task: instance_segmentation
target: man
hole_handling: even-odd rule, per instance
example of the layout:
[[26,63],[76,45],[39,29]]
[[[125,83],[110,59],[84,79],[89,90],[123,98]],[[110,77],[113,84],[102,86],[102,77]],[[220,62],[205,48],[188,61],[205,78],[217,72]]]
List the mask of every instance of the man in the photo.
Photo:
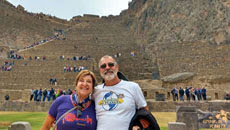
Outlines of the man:
[[30,100],[31,102],[34,96],[34,89],[32,87],[30,95]]
[[203,100],[206,100],[206,88],[204,86],[202,89],[202,94]]
[[9,96],[7,93],[5,96],[5,100],[8,101],[10,97]]
[[43,102],[45,102],[45,100],[47,97],[47,89],[45,88],[42,93],[43,95]]
[[[94,95],[96,108],[97,121],[97,130],[128,130],[130,122],[133,116],[135,115],[136,109],[145,108],[147,111],[147,104],[144,97],[142,92],[138,84],[129,81],[125,81],[119,78],[117,74],[119,69],[119,67],[115,59],[110,56],[104,56],[100,59],[99,64],[100,74],[103,79],[104,79],[104,83],[102,85],[98,85],[95,89]],[[133,130],[137,130],[139,128],[135,127],[134,126]]]
[[189,88],[186,87],[185,92],[187,99],[187,101],[190,101],[190,92]]
[[184,91],[180,86],[179,91],[180,101],[184,101]]

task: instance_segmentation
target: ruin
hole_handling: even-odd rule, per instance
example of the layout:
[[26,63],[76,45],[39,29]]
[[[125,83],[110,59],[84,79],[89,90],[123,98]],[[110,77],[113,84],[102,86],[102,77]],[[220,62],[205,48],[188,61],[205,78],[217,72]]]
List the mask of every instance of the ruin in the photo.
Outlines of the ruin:
[[169,122],[168,124],[169,130],[179,130],[177,129],[184,130],[197,130],[203,128],[215,129],[222,128],[230,128],[229,121],[230,123],[230,120],[229,116],[230,116],[229,112],[223,111],[225,110],[215,111],[203,111],[193,106],[180,106],[176,108],[177,119],[176,122]]

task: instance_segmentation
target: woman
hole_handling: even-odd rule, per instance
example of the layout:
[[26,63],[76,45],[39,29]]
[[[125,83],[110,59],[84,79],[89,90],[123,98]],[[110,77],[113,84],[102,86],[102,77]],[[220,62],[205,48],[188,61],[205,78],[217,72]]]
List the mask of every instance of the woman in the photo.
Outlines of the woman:
[[53,126],[59,130],[96,130],[96,119],[95,106],[94,102],[90,99],[90,95],[93,91],[94,88],[96,84],[96,80],[95,76],[91,71],[87,70],[83,70],[77,75],[76,80],[76,93],[71,95],[67,95],[61,96],[54,101],[51,106],[45,121],[44,122],[42,128],[42,130],[49,130]]

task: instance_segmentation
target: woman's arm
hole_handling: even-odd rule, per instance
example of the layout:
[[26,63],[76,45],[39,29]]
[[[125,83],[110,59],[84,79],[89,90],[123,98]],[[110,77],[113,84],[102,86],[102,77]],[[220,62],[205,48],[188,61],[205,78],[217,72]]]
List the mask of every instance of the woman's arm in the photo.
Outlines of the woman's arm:
[[55,120],[54,118],[49,115],[48,115],[45,120],[41,129],[42,130],[50,130],[51,126],[52,127]]

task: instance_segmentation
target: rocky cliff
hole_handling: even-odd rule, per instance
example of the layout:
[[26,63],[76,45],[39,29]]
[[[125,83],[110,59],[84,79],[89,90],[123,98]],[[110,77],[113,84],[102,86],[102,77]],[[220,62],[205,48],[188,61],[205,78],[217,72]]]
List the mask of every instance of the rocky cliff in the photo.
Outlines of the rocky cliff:
[[229,62],[230,61],[229,57],[230,33],[230,0],[151,0],[133,0],[129,5],[129,9],[120,13],[124,20],[123,23],[130,27],[139,39],[138,38],[138,43],[144,47],[147,55],[151,57],[159,71],[161,77],[180,72],[194,72],[199,75],[225,75],[230,73]]

